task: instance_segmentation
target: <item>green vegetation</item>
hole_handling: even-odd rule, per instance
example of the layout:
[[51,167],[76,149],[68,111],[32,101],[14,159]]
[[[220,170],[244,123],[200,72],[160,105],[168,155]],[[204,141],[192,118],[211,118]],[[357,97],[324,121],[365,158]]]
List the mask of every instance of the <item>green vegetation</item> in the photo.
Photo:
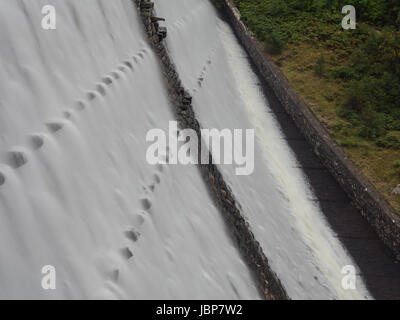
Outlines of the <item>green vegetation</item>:
[[316,62],[316,65],[314,67],[315,73],[320,76],[323,76],[325,72],[325,64],[326,62],[324,57],[322,53]]
[[[400,198],[390,195],[391,191],[400,181],[400,172],[394,163],[400,158],[400,0],[345,0],[232,0],[241,12],[243,21],[264,45],[274,60],[282,69],[299,94],[308,102],[314,112],[330,131],[333,136],[365,174],[400,212]],[[342,7],[351,3],[357,10],[357,29],[343,30],[341,24],[343,18]]]
[[359,128],[358,134],[368,139],[376,140],[392,130],[400,131],[400,35],[399,31],[400,21],[400,5],[398,1],[392,0],[356,0],[351,2],[357,9],[359,17],[359,24],[356,30],[343,31],[341,27],[342,14],[341,9],[349,1],[333,0],[233,0],[241,12],[243,20],[248,26],[265,45],[266,49],[272,54],[281,54],[285,45],[304,43],[314,44],[318,48],[324,49],[335,52],[336,61],[332,61],[332,65],[337,65],[330,74],[325,74],[325,60],[322,52],[315,65],[315,71],[318,76],[334,77],[346,92],[346,99],[341,105],[340,116]]

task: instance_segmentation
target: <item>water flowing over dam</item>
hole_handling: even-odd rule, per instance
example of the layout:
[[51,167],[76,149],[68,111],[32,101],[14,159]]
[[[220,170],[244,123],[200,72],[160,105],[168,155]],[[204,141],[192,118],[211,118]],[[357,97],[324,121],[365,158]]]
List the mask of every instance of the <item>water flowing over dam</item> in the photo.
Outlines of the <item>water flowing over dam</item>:
[[[0,298],[78,299],[82,298],[129,299],[262,299],[250,270],[236,246],[195,165],[151,165],[146,161],[147,131],[156,128],[168,131],[169,122],[175,119],[158,58],[149,42],[134,2],[130,0],[48,0],[57,10],[57,29],[45,31],[41,26],[43,1],[1,0],[0,5],[0,78]],[[347,290],[342,286],[343,266],[358,266],[328,224],[314,193],[283,133],[247,57],[229,25],[220,18],[209,0],[154,0],[157,15],[164,18],[168,33],[165,43],[185,87],[193,98],[194,111],[203,128],[255,129],[254,172],[247,176],[236,175],[234,165],[218,165],[222,175],[240,204],[240,209],[275,273],[291,299],[364,299],[372,297],[359,276],[355,290]],[[52,265],[57,272],[57,290],[42,290],[42,267]],[[169,154],[159,154],[160,158],[168,158]]]

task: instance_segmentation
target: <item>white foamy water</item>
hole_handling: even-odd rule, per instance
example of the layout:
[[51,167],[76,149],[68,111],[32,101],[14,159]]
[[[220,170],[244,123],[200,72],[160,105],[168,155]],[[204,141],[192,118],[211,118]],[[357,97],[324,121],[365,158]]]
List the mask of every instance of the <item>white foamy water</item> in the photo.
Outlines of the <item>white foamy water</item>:
[[[186,299],[258,299],[259,295],[248,270],[228,235],[221,217],[210,198],[196,166],[149,166],[146,161],[146,133],[153,128],[168,129],[168,122],[174,118],[157,59],[147,43],[139,18],[131,0],[1,0],[0,8],[0,165],[0,298],[76,299],[80,298],[133,299],[143,298]],[[51,32],[41,29],[41,9],[44,4],[53,4],[57,11],[57,29]],[[56,290],[43,291],[41,270],[44,265],[53,265],[56,269]]]
[[362,299],[370,296],[361,278],[357,277],[357,290],[343,290],[342,285],[343,274],[341,272],[343,266],[355,264],[326,222],[318,204],[310,200],[315,198],[292,152],[286,142],[280,128],[269,107],[268,103],[259,87],[259,81],[250,66],[247,55],[238,42],[229,26],[217,17],[214,9],[207,0],[156,0],[157,14],[166,18],[169,34],[167,41],[169,49],[177,66],[185,86],[189,88],[194,96],[195,111],[203,127],[208,128],[254,128],[256,133],[255,172],[250,176],[235,176],[233,166],[221,166],[222,172],[242,206],[242,211],[245,215],[271,264],[272,269],[276,272],[291,298],[298,299]]
[[[168,129],[168,122],[174,118],[157,59],[149,46],[136,10],[130,0],[1,0],[0,8],[0,192],[0,298],[77,299],[81,298],[132,299],[260,299],[248,269],[229,237],[219,212],[215,207],[195,166],[170,165],[150,166],[146,161],[146,133],[153,128]],[[208,0],[156,0],[157,14],[167,18],[168,33],[167,44],[185,85],[193,95],[196,114],[204,128],[256,128],[255,173],[249,176],[235,176],[235,166],[221,166],[222,171],[273,268],[292,298],[362,298],[368,295],[360,278],[355,292],[341,289],[342,266],[354,263],[330,230],[317,204],[309,200],[313,195],[264,98],[244,52],[227,25],[220,20]],[[46,31],[41,28],[42,5],[53,4],[57,11],[57,30]],[[43,265],[53,265],[56,269],[56,290],[42,290]]]

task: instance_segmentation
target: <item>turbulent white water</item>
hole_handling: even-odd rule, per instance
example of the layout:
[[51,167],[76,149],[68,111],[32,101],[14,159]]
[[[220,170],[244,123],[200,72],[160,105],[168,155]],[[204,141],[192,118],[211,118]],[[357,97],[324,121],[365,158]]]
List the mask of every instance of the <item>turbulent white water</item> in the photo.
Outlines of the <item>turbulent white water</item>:
[[[195,166],[152,166],[146,163],[146,133],[153,128],[168,129],[168,121],[175,120],[157,60],[148,44],[132,0],[1,0],[0,6],[0,222],[0,298],[84,298],[255,299],[260,298],[248,269],[233,244]],[[368,294],[360,280],[355,292],[341,289],[341,267],[353,263],[327,226],[317,205],[308,200],[312,194],[286,143],[251,70],[246,56],[227,25],[219,19],[208,0],[156,0],[157,14],[167,18],[169,49],[186,87],[193,93],[195,110],[204,128],[256,128],[257,141],[254,175],[234,176],[234,166],[222,166],[221,170],[242,206],[243,211],[277,274],[292,298],[362,298]],[[57,30],[41,29],[42,5],[53,4],[57,11]],[[56,290],[43,290],[41,269],[45,264],[56,267]]]
[[291,298],[323,299],[360,299],[370,296],[360,278],[357,283],[357,290],[343,290],[342,285],[342,266],[355,265],[333,233],[328,226],[318,205],[310,200],[314,197],[293,154],[287,144],[283,139],[283,135],[258,84],[258,79],[252,70],[245,52],[238,43],[230,27],[218,18],[208,0],[155,0],[158,15],[166,17],[169,34],[167,42],[185,85],[190,89],[194,96],[195,111],[203,127],[210,128],[255,128],[257,140],[254,173],[249,176],[235,176],[233,166],[221,166],[222,172],[242,206],[242,209],[271,264],[272,268],[278,275]]
[[[260,298],[248,270],[228,236],[219,213],[209,197],[198,170],[192,166],[149,166],[146,161],[146,132],[153,128],[168,129],[168,121],[174,119],[156,57],[148,46],[137,13],[130,0],[93,0],[31,1],[1,0],[0,5],[0,76],[0,146],[1,156],[0,173],[6,180],[0,187],[0,298],[204,298]],[[57,31],[44,31],[41,27],[41,7],[49,2],[57,8]],[[41,270],[44,265],[53,265],[56,269],[56,290],[43,291]],[[9,159],[9,150],[23,150],[28,163],[16,169]],[[127,59],[133,66],[133,70],[123,64]],[[88,92],[95,94],[95,100],[90,100]]]

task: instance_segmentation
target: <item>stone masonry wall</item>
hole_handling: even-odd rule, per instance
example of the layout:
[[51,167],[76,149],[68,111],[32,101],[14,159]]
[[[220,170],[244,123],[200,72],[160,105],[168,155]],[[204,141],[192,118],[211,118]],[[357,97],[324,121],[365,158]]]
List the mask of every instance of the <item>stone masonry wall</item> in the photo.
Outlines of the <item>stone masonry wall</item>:
[[381,239],[394,253],[397,259],[400,260],[400,217],[395,214],[393,209],[383,197],[348,158],[343,151],[336,143],[303,100],[298,96],[282,72],[271,60],[266,54],[262,45],[240,20],[240,13],[231,0],[223,0],[223,6],[228,18],[237,36],[248,53],[259,73],[273,91],[283,107],[293,120],[322,162],[357,206],[363,216],[376,231]]
[[[210,160],[210,164],[199,165],[204,180],[219,209],[222,214],[243,258],[253,273],[258,285],[260,291],[265,298],[269,300],[284,299],[289,299],[280,281],[274,272],[269,267],[268,261],[259,244],[255,239],[248,224],[241,214],[234,196],[224,180],[217,167]],[[178,122],[182,129],[187,128],[195,130],[200,141],[199,148],[199,160],[201,156],[201,140],[200,125],[196,118],[191,104],[192,98],[183,87],[180,79],[175,67],[168,54],[167,49],[162,40],[167,36],[167,30],[159,25],[159,21],[164,19],[155,17],[154,12],[154,3],[144,0],[135,0],[138,9],[143,21],[144,26],[150,41],[161,62],[161,68],[166,80],[167,85],[170,98],[175,110]],[[211,154],[208,155],[212,159]]]

